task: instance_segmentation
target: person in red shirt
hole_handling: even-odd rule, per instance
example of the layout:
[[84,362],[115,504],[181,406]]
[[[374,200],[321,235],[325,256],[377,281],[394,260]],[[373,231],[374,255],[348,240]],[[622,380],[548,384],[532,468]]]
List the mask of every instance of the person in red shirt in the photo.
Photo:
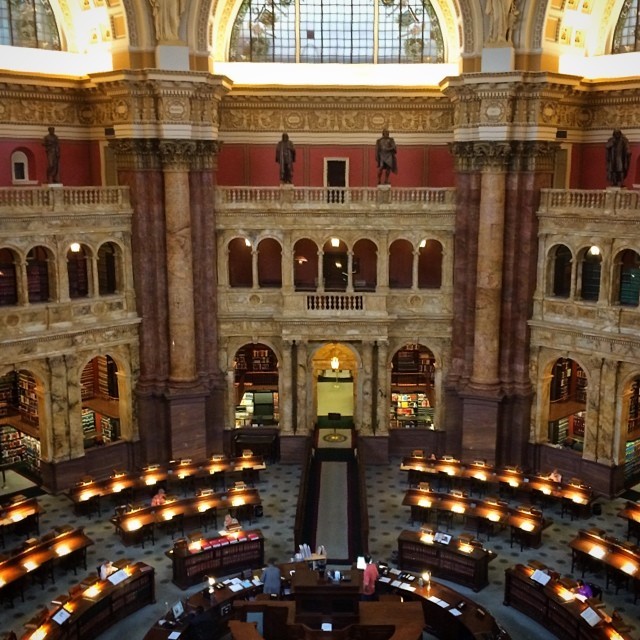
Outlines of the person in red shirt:
[[366,563],[363,576],[363,600],[374,600],[375,596],[376,582],[379,575],[377,565],[373,563],[370,555],[365,555],[365,563]]

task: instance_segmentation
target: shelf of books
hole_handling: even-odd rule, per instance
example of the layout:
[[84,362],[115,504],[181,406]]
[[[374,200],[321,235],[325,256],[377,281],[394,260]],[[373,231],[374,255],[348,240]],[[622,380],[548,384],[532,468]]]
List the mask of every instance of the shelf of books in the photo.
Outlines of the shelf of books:
[[16,411],[18,403],[16,392],[16,374],[12,372],[4,376],[0,377],[0,417],[3,417],[11,415]]
[[434,409],[431,407],[426,393],[391,393],[390,420],[390,427],[395,428],[405,428],[418,427],[429,428],[433,423]]
[[34,378],[28,372],[18,372],[18,383],[19,405],[20,414],[22,419],[30,424],[38,425],[38,403],[36,391],[36,383]]
[[625,459],[624,472],[625,480],[627,480],[640,477],[640,438],[626,442],[625,451]]
[[40,442],[38,438],[23,432],[10,425],[0,425],[0,463],[4,464],[17,463],[22,463],[26,465],[29,470],[39,473],[40,467]]

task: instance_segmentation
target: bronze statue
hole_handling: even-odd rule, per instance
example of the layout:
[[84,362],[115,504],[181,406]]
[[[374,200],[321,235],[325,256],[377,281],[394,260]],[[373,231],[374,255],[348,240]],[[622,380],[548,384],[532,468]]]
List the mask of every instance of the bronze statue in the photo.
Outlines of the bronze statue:
[[[376,145],[376,161],[378,169],[378,184],[389,184],[389,172],[397,173],[397,162],[396,157],[397,149],[394,139],[389,136],[389,132],[386,128],[382,133],[382,137],[377,140]],[[384,172],[384,182],[382,182],[382,176]]]
[[631,153],[628,139],[622,133],[620,129],[614,129],[613,133],[606,144],[606,161],[607,179],[611,185],[621,187],[627,175],[629,169]]
[[44,142],[43,143],[46,151],[47,163],[47,181],[49,184],[54,183],[59,183],[59,170],[60,152],[59,139],[55,132],[55,128],[51,126],[48,129],[48,133],[44,138]]
[[276,161],[280,166],[280,182],[282,183],[291,184],[293,176],[293,164],[296,158],[296,152],[293,143],[290,141],[287,133],[283,133],[281,141],[278,142],[276,149]]

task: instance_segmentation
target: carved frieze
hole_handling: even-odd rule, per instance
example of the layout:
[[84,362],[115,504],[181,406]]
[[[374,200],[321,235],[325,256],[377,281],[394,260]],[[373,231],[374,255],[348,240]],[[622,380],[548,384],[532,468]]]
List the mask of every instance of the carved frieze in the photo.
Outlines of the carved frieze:
[[415,133],[424,131],[444,133],[451,132],[453,112],[448,102],[440,98],[427,97],[421,98],[391,98],[364,96],[331,96],[327,97],[311,96],[304,98],[297,96],[264,97],[256,96],[228,97],[223,100],[220,110],[220,129],[224,131],[297,131],[354,133],[363,132],[379,132],[385,127],[397,132]]

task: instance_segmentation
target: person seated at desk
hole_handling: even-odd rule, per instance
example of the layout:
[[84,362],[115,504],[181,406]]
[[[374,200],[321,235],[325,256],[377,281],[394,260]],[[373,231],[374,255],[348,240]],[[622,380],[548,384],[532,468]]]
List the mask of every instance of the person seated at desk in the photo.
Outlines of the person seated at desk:
[[433,452],[429,455],[428,460],[431,461],[435,461],[437,460],[437,456]]
[[376,564],[374,564],[370,555],[365,555],[365,568],[363,574],[363,584],[362,588],[363,596],[362,595],[363,600],[375,600],[376,583],[379,575],[378,569]]
[[547,477],[548,477],[548,479],[556,483],[561,483],[562,481],[562,476],[558,470],[557,468],[556,468],[551,471]]
[[582,579],[577,580],[577,585],[574,589],[574,592],[578,595],[584,596],[586,598],[593,598],[593,592],[590,586],[583,581]]
[[230,514],[226,514],[224,520],[224,526],[225,530],[234,530],[238,528],[239,527],[239,523],[238,519],[234,518]]
[[279,596],[281,591],[281,570],[275,563],[275,559],[271,558],[262,573],[261,580],[263,583],[263,593],[271,595]]
[[160,506],[164,505],[166,501],[166,496],[165,491],[161,486],[153,497],[151,501],[151,506],[155,507],[156,506]]
[[118,570],[113,564],[110,560],[107,560],[101,564],[99,568],[99,576],[101,580],[106,580],[107,578]]

